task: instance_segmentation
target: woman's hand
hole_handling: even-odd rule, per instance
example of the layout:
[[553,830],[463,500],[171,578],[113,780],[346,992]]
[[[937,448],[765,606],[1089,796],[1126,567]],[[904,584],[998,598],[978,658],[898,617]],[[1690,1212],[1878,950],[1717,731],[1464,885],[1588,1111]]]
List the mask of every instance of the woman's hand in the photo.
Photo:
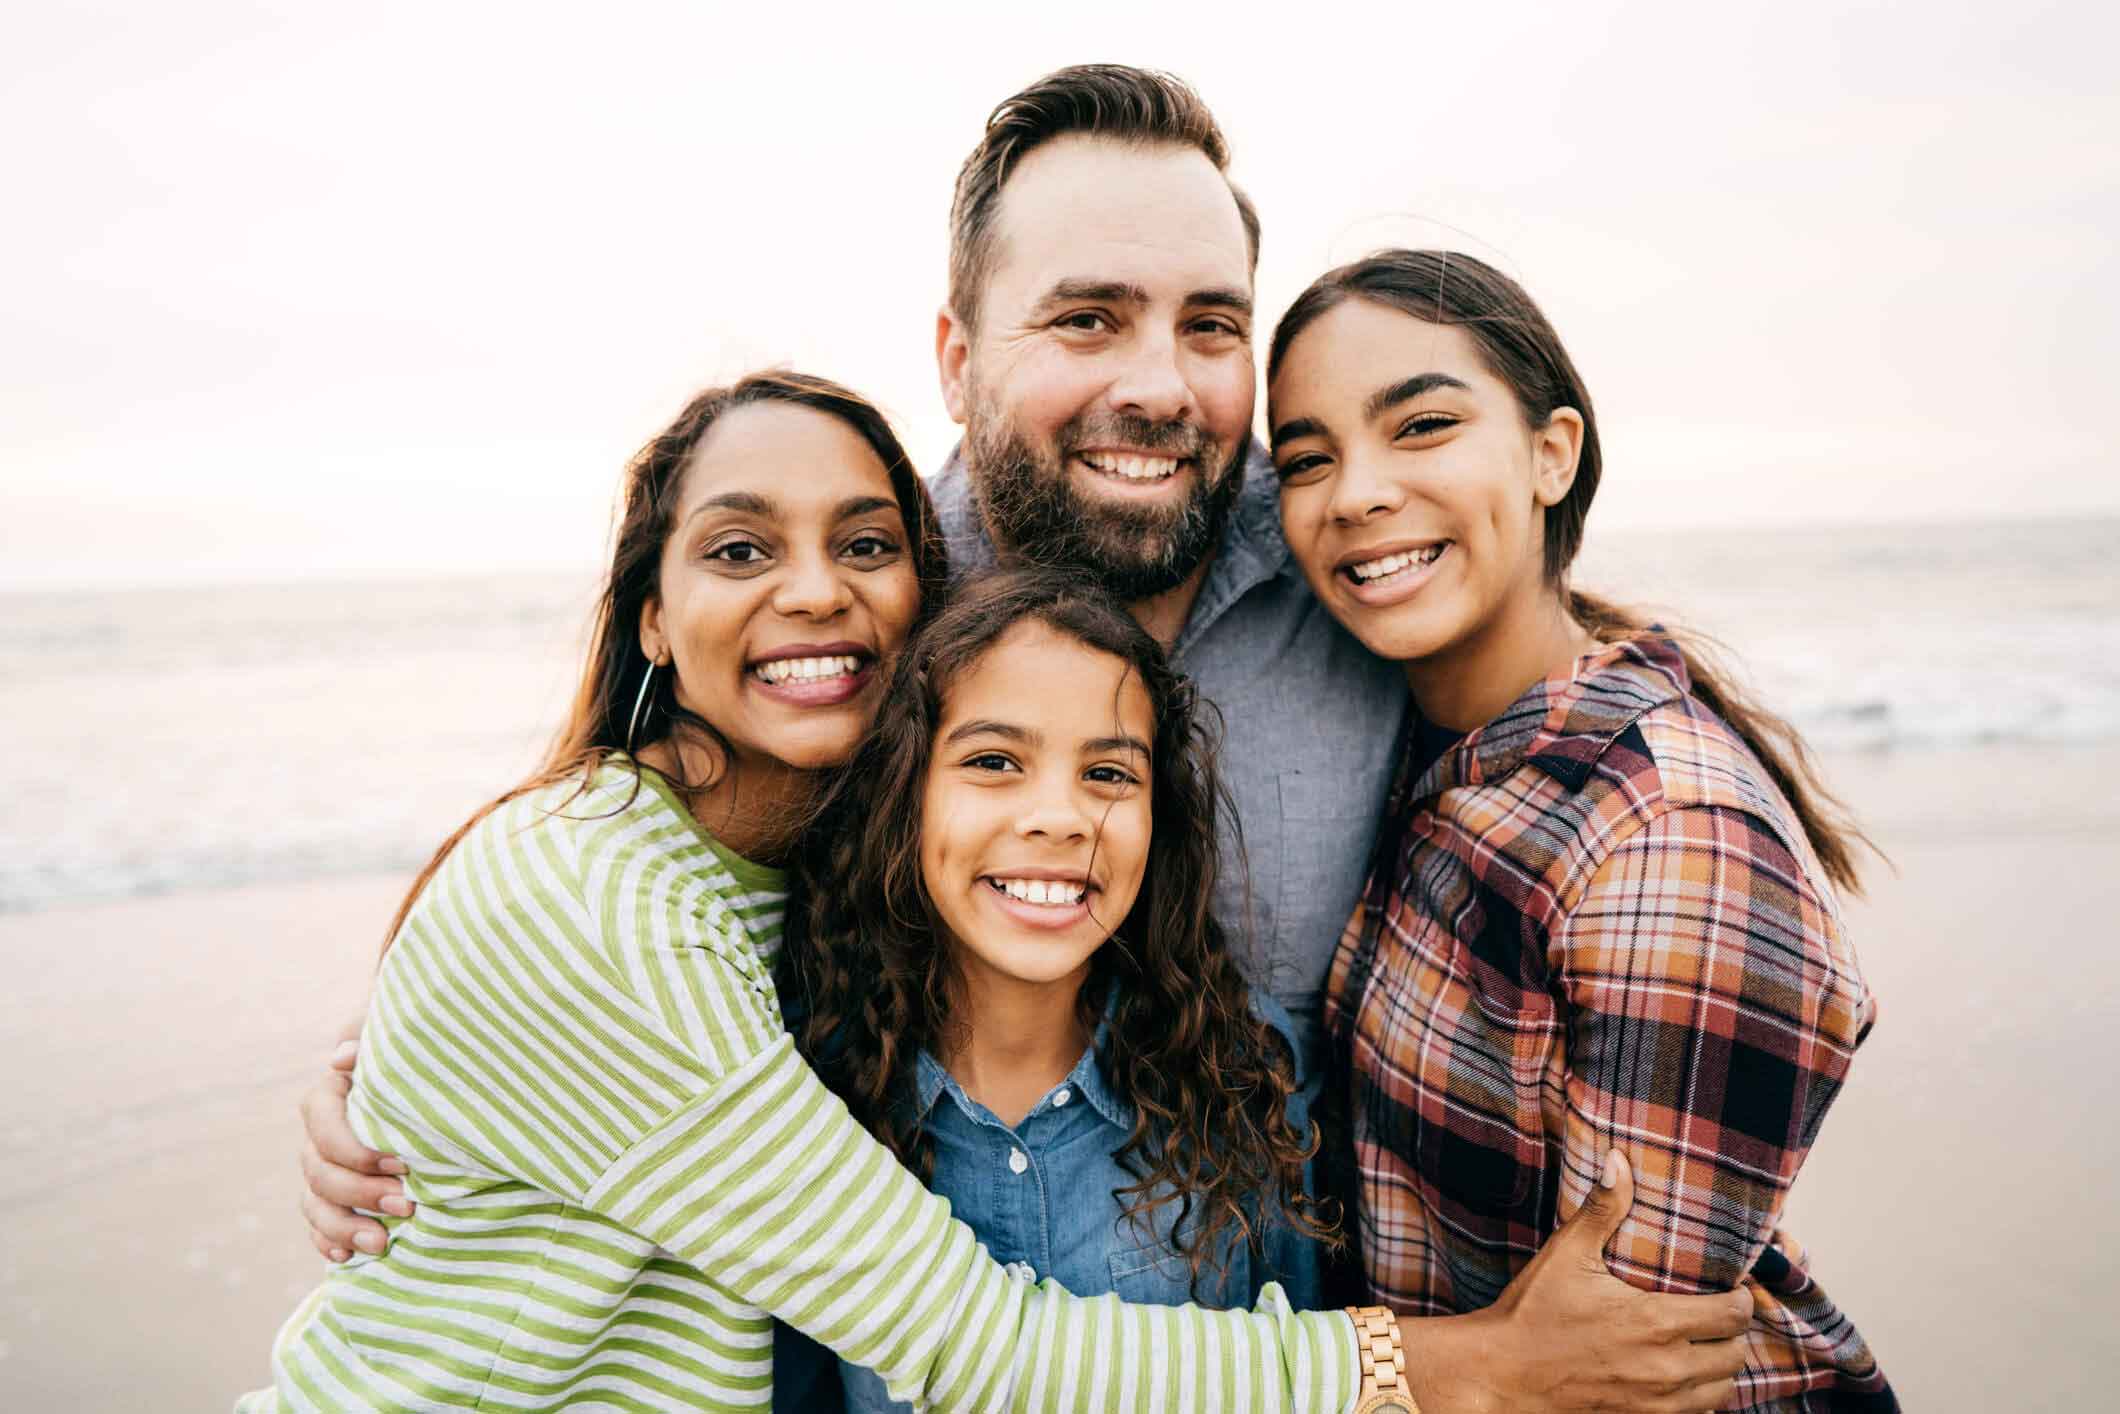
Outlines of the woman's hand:
[[1632,1205],[1632,1177],[1623,1156],[1610,1151],[1600,1184],[1488,1309],[1462,1316],[1401,1321],[1409,1379],[1423,1414],[1538,1414],[1542,1411],[1711,1411],[1723,1407],[1734,1395],[1734,1378],[1743,1365],[1753,1304],[1747,1291],[1702,1295],[1650,1294],[1611,1275],[1603,1251]]
[[302,1098],[299,1110],[306,1133],[300,1161],[306,1189],[300,1204],[314,1246],[330,1262],[345,1262],[354,1250],[380,1255],[388,1244],[384,1225],[353,1210],[362,1209],[409,1217],[413,1209],[397,1176],[406,1170],[400,1160],[365,1147],[354,1134],[347,1119],[347,1103],[359,1042],[350,1038],[339,1045],[323,1078]]

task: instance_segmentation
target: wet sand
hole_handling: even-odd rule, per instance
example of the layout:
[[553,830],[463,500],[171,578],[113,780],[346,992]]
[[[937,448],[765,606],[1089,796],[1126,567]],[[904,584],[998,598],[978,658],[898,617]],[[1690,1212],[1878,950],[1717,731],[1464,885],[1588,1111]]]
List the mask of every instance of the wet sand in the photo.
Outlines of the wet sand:
[[[1898,864],[1847,910],[1883,1014],[1793,1196],[1790,1226],[1812,1251],[1817,1276],[1867,1333],[1912,1411],[2079,1410],[2107,1402],[2105,1289],[2120,1266],[2120,1222],[2110,1211],[2119,1146],[2104,1094],[2120,1061],[2120,748],[1995,749],[1833,759],[1828,769]],[[322,1269],[297,1218],[295,1101],[360,1000],[402,879],[362,878],[149,899],[0,917],[0,952],[10,971],[0,1017],[0,1409],[98,1414],[226,1409],[237,1391],[263,1383],[273,1330]]]

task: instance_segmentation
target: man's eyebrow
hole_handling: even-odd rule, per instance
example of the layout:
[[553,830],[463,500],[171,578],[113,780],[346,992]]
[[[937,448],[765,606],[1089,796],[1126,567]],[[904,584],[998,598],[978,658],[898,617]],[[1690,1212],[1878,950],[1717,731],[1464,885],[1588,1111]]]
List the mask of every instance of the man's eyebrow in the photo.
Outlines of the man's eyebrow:
[[946,747],[973,736],[990,735],[1029,746],[1036,746],[1043,738],[1038,732],[1022,726],[990,719],[973,719],[962,724],[952,731],[942,743]]
[[1411,399],[1438,388],[1450,388],[1469,391],[1469,385],[1454,376],[1439,372],[1427,372],[1409,377],[1373,392],[1364,405],[1364,418],[1373,418],[1392,406]]
[[1038,303],[1040,307],[1079,301],[1144,305],[1150,302],[1149,293],[1144,287],[1124,282],[1077,278],[1063,278],[1052,285]]
[[1296,418],[1283,423],[1273,429],[1270,438],[1270,449],[1277,450],[1286,442],[1302,437],[1326,435],[1326,428],[1322,422],[1311,418]]
[[1092,739],[1083,744],[1083,754],[1098,754],[1110,752],[1120,752],[1136,754],[1144,758],[1150,758],[1152,754],[1146,743],[1136,736],[1126,734]]
[[1225,309],[1248,318],[1253,313],[1254,304],[1249,292],[1231,287],[1215,287],[1195,291],[1188,295],[1185,302],[1186,308],[1201,307]]

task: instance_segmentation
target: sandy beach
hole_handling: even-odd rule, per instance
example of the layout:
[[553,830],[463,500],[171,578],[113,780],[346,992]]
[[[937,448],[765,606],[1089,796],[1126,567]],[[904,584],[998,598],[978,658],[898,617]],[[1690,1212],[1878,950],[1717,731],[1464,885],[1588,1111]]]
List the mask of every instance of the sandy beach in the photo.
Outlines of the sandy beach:
[[[1828,770],[1895,861],[1847,911],[1883,1015],[1792,1199],[1791,1228],[1813,1252],[1817,1275],[1869,1335],[1910,1409],[1937,1412],[2090,1409],[2109,1380],[2091,1353],[2110,1344],[2104,1289],[2120,1264],[2120,1221],[2110,1211],[2117,1144],[2108,1106],[2093,1103],[2120,1059],[2115,918],[2120,908],[2120,747],[1974,749],[1833,758]],[[59,908],[0,917],[0,948],[12,976],[0,1005],[0,1064],[10,1079],[0,1109],[0,1408],[97,1414],[226,1409],[236,1392],[263,1382],[274,1328],[322,1269],[297,1219],[295,1102],[360,999],[402,878],[370,876]]]

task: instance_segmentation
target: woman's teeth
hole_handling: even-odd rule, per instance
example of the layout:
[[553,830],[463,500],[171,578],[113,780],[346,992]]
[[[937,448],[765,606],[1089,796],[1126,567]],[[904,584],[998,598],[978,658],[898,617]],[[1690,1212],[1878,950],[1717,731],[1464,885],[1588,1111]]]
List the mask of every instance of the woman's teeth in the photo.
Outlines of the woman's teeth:
[[810,682],[836,677],[853,675],[860,669],[860,659],[849,655],[780,659],[758,664],[753,671],[767,683]]
[[992,887],[1020,901],[1037,905],[1056,906],[1072,906],[1080,903],[1086,894],[1086,886],[1076,882],[987,878],[986,882]]
[[1136,481],[1158,481],[1173,475],[1181,462],[1174,458],[1098,453],[1078,453],[1080,459],[1096,471]]
[[1420,550],[1393,554],[1350,566],[1348,572],[1357,583],[1374,583],[1422,568],[1434,562],[1447,548],[1450,542],[1446,541]]

